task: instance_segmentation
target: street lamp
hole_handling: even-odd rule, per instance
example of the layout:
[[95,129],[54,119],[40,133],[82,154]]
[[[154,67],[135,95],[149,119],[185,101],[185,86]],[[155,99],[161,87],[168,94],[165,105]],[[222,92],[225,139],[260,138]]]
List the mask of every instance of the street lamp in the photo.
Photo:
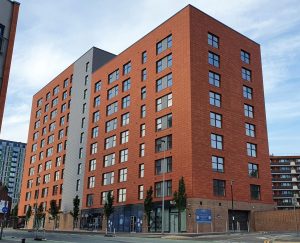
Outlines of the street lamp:
[[166,160],[165,152],[167,148],[166,143],[166,141],[164,140],[160,141],[164,144],[163,149],[164,147],[164,157],[162,165],[162,173],[163,177],[162,186],[162,234],[164,234],[164,217],[165,201],[165,172],[166,166],[165,161],[166,163],[165,158]]
[[232,210],[232,227],[234,232],[235,232],[234,219],[235,221],[234,214],[234,210],[233,195],[233,184],[234,180],[231,180],[231,196]]

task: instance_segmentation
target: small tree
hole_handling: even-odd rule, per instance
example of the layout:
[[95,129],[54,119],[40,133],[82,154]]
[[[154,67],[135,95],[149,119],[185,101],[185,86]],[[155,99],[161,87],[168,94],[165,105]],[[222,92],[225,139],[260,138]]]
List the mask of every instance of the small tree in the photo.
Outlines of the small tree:
[[147,219],[147,229],[149,233],[150,229],[150,224],[151,212],[153,208],[153,190],[151,185],[150,187],[147,191],[146,194],[147,194],[145,199],[144,202],[144,209]]
[[59,209],[56,203],[56,200],[51,200],[50,203],[50,207],[48,211],[48,212],[51,216],[51,218],[54,222],[53,227],[53,231],[57,226],[57,222],[59,211]]
[[106,218],[107,227],[107,229],[109,225],[108,224],[110,215],[114,212],[113,204],[114,202],[114,196],[113,196],[111,191],[108,191],[106,201],[104,205],[104,214]]
[[12,220],[13,228],[17,228],[18,218],[18,204],[16,204],[12,210]]
[[27,225],[29,220],[32,214],[32,207],[29,205],[26,212],[25,219],[26,227]]
[[37,210],[36,215],[36,227],[37,229],[40,228],[42,220],[44,219],[45,215],[43,204],[44,203],[40,203]]
[[187,199],[187,195],[186,195],[184,179],[182,176],[179,181],[178,189],[178,193],[176,190],[174,193],[174,197],[175,205],[178,210],[178,229],[180,233],[181,231],[181,212],[185,210],[186,209]]
[[79,214],[79,210],[80,200],[77,194],[76,196],[73,200],[73,211],[70,212],[70,213],[73,218],[73,231],[77,226]]

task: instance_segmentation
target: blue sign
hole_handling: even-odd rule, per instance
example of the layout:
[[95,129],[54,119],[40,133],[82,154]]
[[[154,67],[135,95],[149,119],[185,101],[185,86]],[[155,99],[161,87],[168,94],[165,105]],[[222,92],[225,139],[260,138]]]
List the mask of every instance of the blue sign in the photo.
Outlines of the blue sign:
[[206,223],[210,224],[212,221],[212,214],[210,209],[196,209],[196,213],[195,211],[196,217],[196,222],[199,223]]
[[2,210],[3,213],[7,213],[8,211],[8,207],[3,207]]

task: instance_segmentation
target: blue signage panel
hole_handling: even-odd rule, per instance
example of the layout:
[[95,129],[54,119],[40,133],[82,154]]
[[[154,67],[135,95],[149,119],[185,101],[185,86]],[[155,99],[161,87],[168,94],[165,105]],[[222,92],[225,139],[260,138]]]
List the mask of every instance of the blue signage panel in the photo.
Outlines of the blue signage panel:
[[211,209],[196,209],[196,213],[195,211],[196,217],[196,222],[199,223],[208,223],[210,224],[212,220],[212,216]]
[[8,211],[8,207],[3,207],[2,210],[3,213],[7,213]]

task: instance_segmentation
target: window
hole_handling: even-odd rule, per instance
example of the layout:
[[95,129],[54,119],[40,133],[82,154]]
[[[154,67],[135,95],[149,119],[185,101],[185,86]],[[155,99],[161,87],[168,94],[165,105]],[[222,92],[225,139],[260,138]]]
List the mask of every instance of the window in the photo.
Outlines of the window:
[[89,161],[89,171],[92,171],[96,170],[96,159],[93,159]]
[[109,137],[105,139],[105,149],[108,149],[116,146],[116,135]]
[[60,179],[60,175],[59,171],[55,171],[54,177],[54,181],[58,181]]
[[49,104],[46,104],[45,107],[45,112],[48,112],[49,108]]
[[45,164],[45,170],[47,170],[51,169],[52,162],[51,161],[47,161]]
[[94,107],[96,107],[100,105],[100,96],[98,96],[94,98]]
[[87,194],[86,205],[88,207],[94,206],[93,205],[93,199],[94,195],[92,194]]
[[245,68],[242,68],[242,77],[244,80],[251,81],[251,71]]
[[258,185],[252,185],[251,183],[250,187],[250,191],[251,199],[254,200],[259,200],[261,199],[260,190],[260,186]]
[[57,95],[59,91],[59,86],[56,86],[53,90],[53,96]]
[[213,182],[213,192],[215,196],[225,196],[225,182],[224,180],[220,180],[214,179]]
[[117,127],[117,118],[115,118],[111,120],[106,122],[106,132],[109,132],[116,129]]
[[130,120],[130,113],[129,112],[124,114],[121,116],[122,121],[121,124],[123,126],[124,126],[128,125]]
[[171,67],[172,65],[172,54],[169,54],[169,55],[163,58],[156,62],[156,72],[158,73],[162,71],[168,67]]
[[85,85],[87,85],[89,80],[89,76],[87,74],[85,77]]
[[128,80],[123,81],[122,85],[123,89],[122,87],[123,91],[124,92],[128,91],[131,87],[131,79],[126,79]]
[[145,81],[147,78],[147,70],[145,69],[143,69],[141,74],[142,78],[142,81]]
[[163,173],[167,173],[172,172],[172,157],[168,157],[164,159],[159,159],[155,161],[155,174],[158,175],[159,175]]
[[34,129],[36,129],[40,127],[40,121],[36,121],[34,127]]
[[43,119],[43,123],[45,124],[48,120],[48,115],[45,115]]
[[41,109],[39,109],[36,113],[36,118],[39,118],[41,115]]
[[107,172],[109,173],[104,173],[103,176],[103,185],[109,185],[114,183],[114,172]]
[[101,112],[97,111],[93,113],[93,121],[94,123],[98,121],[99,121],[100,117],[100,113]]
[[120,162],[122,163],[128,161],[128,149],[124,149],[120,151]]
[[221,107],[221,95],[217,93],[213,92],[210,91],[209,94],[210,101],[210,105],[216,106],[217,107]]
[[129,140],[129,131],[127,130],[128,131],[121,132],[121,142],[120,140],[121,144],[127,143]]
[[168,87],[171,87],[173,83],[172,78],[172,73],[169,74],[161,78],[156,81],[156,92],[158,92]]
[[63,100],[67,99],[67,95],[68,95],[66,90],[65,92],[64,90],[62,97]]
[[212,168],[214,172],[224,172],[224,159],[222,157],[212,156]]
[[63,87],[65,88],[68,87],[69,80],[67,79],[65,80],[64,81]]
[[50,182],[50,174],[46,174],[45,176],[44,174],[44,178],[43,183],[46,184]]
[[220,56],[212,52],[209,52],[208,55],[208,63],[216,67],[219,67],[220,65]]
[[79,178],[76,182],[76,191],[79,191],[80,187],[80,180]]
[[65,112],[67,108],[67,104],[66,103],[62,105],[61,108],[61,113]]
[[241,60],[245,63],[249,64],[250,62],[250,54],[247,52],[243,50],[241,50]]
[[258,165],[253,163],[248,163],[248,174],[251,178],[252,177],[258,178]]
[[118,102],[117,101],[107,106],[107,115],[110,115],[118,111]]
[[143,143],[144,144],[140,144],[140,153],[139,151],[140,157],[144,157],[145,155],[145,144]]
[[85,71],[88,72],[89,70],[89,62],[87,62],[85,66]]
[[212,86],[220,87],[220,75],[214,72],[210,71],[209,72],[209,84],[214,85]]
[[127,168],[123,168],[125,169],[120,169],[119,172],[119,182],[123,182],[127,181]]
[[56,167],[59,167],[61,164],[61,157],[60,156],[56,158]]
[[210,125],[215,127],[220,128],[222,127],[222,115],[212,112],[210,112]]
[[139,164],[139,178],[144,178],[145,169],[145,165],[143,164]]
[[130,95],[127,96],[123,98],[122,99],[122,109],[124,109],[130,106]]
[[46,95],[46,101],[50,99],[51,95],[51,93],[49,91]]
[[[98,137],[99,129],[98,127],[94,127],[93,129],[92,127],[92,138],[94,138]],[[82,139],[81,140],[82,142]]]
[[140,127],[140,137],[144,137],[146,132],[146,125],[145,124],[141,124]]
[[41,106],[43,102],[43,99],[41,98],[37,100],[37,107]]
[[91,143],[90,152],[92,154],[98,153],[97,152],[98,143],[93,143],[92,145]]
[[[107,201],[107,199],[108,191],[104,191],[106,192],[102,192],[102,199],[101,204],[104,205]],[[113,191],[109,191],[111,192],[111,195],[113,195]]]
[[146,105],[142,105],[141,108],[140,114],[141,113],[140,115],[141,117],[142,118],[146,117]]
[[139,185],[138,188],[138,199],[140,200],[144,199],[144,186],[143,185]]
[[80,175],[82,172],[82,165],[80,162],[77,167],[77,175]]
[[53,110],[50,114],[50,119],[54,119],[56,117],[57,113],[57,109]]
[[143,64],[146,63],[147,59],[147,53],[145,50],[142,54],[142,62]]
[[253,118],[254,116],[254,110],[253,106],[245,104],[244,105],[244,114],[246,117]]
[[157,54],[159,54],[165,50],[172,47],[172,35],[171,35],[167,37],[162,40],[156,44],[156,50]]
[[246,135],[251,137],[255,137],[255,125],[247,123],[245,123],[245,125]]
[[257,146],[256,144],[248,143],[247,144],[247,155],[251,157],[256,157],[257,155]]
[[63,126],[65,123],[65,117],[64,116],[60,118],[60,126]]
[[118,189],[118,202],[125,202],[126,200],[126,189],[124,188],[120,189]]
[[141,90],[141,98],[143,101],[146,97],[146,87],[142,87]]
[[223,148],[223,136],[215,134],[211,134],[211,147],[217,149],[222,150]]
[[252,99],[253,91],[253,89],[249,87],[245,86],[243,86],[243,94],[244,98],[248,99]]
[[115,164],[115,153],[113,153],[111,154],[105,155],[104,158],[104,167],[107,167]]
[[[165,180],[164,187],[164,192],[165,196],[172,196],[172,182],[171,180],[167,180],[166,182]],[[162,197],[163,195],[163,182],[156,182],[155,185],[155,197]]]
[[95,186],[95,176],[90,176],[92,177],[88,177],[88,188],[94,188]]
[[208,44],[215,48],[219,48],[219,37],[216,36],[216,35],[209,33],[208,34]]
[[79,158],[80,160],[83,156],[83,148],[79,148]]
[[51,106],[53,107],[57,105],[58,103],[58,98],[56,98],[52,100],[52,102]]
[[[85,113],[86,109],[86,103],[84,103],[82,107],[82,114]],[[96,97],[94,100],[94,106],[96,103],[96,99],[95,101]],[[100,103],[100,99],[99,97],[99,101]]]
[[116,70],[110,74],[109,73],[108,80],[109,85],[110,84],[119,79],[119,69]]
[[96,82],[94,88],[94,92],[97,92],[101,90],[102,83],[100,82],[102,81],[97,81],[99,82]]
[[156,111],[159,111],[172,106],[172,93],[171,93],[169,94],[168,94],[162,97],[157,99],[156,102]]
[[53,147],[49,148],[46,150],[46,157],[49,157],[53,155]]
[[155,140],[155,149],[156,153],[159,152],[161,152],[172,149],[172,135],[167,135],[169,136],[162,137]]
[[172,114],[168,114],[164,116],[156,119],[156,131],[161,131],[172,127]]
[[129,62],[124,65],[123,66],[123,75],[125,75],[129,73],[130,73],[131,69],[131,62]]
[[115,86],[107,91],[107,94],[108,98],[107,99],[109,100],[118,95],[118,85]]

